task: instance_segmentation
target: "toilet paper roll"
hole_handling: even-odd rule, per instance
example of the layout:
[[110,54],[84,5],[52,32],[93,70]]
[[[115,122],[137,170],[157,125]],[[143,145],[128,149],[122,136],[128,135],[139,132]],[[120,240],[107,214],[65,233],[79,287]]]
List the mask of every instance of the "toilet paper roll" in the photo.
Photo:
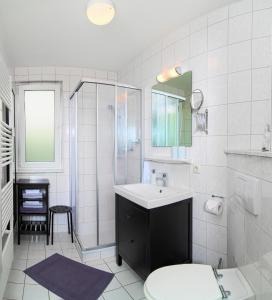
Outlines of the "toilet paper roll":
[[223,210],[223,202],[221,200],[215,199],[210,199],[206,201],[205,205],[205,209],[207,212],[218,216],[222,214]]

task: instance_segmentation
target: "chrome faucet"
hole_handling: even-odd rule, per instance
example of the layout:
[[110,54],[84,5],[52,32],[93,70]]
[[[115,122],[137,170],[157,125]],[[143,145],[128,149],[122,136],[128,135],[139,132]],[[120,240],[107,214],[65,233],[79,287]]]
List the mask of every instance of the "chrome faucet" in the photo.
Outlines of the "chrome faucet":
[[166,187],[168,183],[168,177],[167,173],[159,173],[157,177],[156,178],[156,184],[160,186]]

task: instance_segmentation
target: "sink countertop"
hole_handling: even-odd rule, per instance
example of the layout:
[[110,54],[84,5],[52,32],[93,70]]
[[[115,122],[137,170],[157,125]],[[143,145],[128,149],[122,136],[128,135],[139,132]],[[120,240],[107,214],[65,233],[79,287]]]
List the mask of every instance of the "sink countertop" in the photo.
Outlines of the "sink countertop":
[[139,183],[137,184],[119,185],[115,185],[114,188],[115,193],[120,195],[137,204],[147,209],[150,209],[160,207],[191,198],[193,196],[192,192],[188,189],[183,187],[183,188],[164,187],[148,184]]

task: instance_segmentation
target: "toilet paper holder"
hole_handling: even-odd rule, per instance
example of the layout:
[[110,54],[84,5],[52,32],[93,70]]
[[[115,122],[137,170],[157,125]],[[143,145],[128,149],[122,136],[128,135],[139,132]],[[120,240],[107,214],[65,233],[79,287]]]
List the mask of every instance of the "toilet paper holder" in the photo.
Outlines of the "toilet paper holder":
[[[209,213],[214,215],[218,216],[222,215],[223,211],[223,203],[222,199],[225,197],[212,194],[210,199],[207,200],[204,205],[204,210]],[[217,198],[219,200],[217,200],[213,198]]]

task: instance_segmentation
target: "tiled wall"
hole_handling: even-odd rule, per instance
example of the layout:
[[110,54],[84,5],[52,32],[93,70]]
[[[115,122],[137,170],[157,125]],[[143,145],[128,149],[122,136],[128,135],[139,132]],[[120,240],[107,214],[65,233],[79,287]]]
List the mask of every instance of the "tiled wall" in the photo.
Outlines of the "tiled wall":
[[[85,77],[103,79],[116,80],[116,73],[104,71],[87,69],[62,67],[19,67],[14,69],[13,77],[15,81],[62,81],[63,85],[63,103],[64,101],[63,110],[63,147],[62,151],[63,159],[63,172],[57,173],[25,174],[21,174],[17,177],[28,177],[32,176],[36,178],[48,178],[50,181],[50,205],[55,205],[59,204],[70,205],[69,192],[69,100],[68,100],[71,93],[74,89],[81,78]],[[66,216],[64,215],[58,215],[54,220],[56,224],[55,229],[57,231],[67,231]]]
[[191,172],[191,185],[195,194],[194,201],[194,260],[198,262],[217,263],[219,257],[223,257],[226,265],[227,243],[227,227],[226,206],[222,217],[215,217],[204,212],[203,207],[204,202],[213,194],[227,196],[227,167],[225,149],[262,149],[262,136],[266,122],[271,124],[271,52],[272,0],[244,0],[212,12],[178,28],[159,41],[158,41],[120,70],[118,80],[145,88],[145,114],[144,118],[145,136],[145,156],[156,155],[170,156],[170,148],[152,148],[151,143],[151,88],[156,82],[156,74],[175,65],[181,65],[184,71],[193,70],[193,89],[200,88],[204,93],[205,98],[203,110],[208,107],[209,113],[209,134],[207,135],[193,131],[193,145],[191,149],[192,162],[200,168],[198,174]]
[[[247,279],[257,295],[256,299],[267,300],[272,298],[272,224],[271,218],[272,206],[272,158],[266,158],[250,156],[230,155],[228,157],[229,198],[228,205],[229,206],[228,213],[228,263],[230,267],[239,266],[241,270]],[[256,217],[244,209],[243,203],[235,193],[235,181],[236,175],[244,174],[259,179],[260,185],[260,214]]]

